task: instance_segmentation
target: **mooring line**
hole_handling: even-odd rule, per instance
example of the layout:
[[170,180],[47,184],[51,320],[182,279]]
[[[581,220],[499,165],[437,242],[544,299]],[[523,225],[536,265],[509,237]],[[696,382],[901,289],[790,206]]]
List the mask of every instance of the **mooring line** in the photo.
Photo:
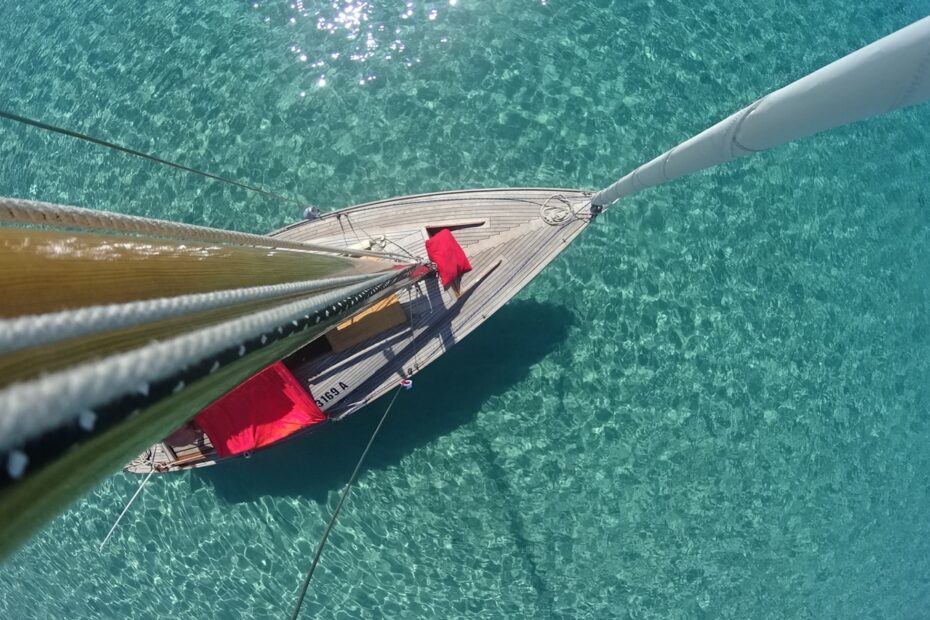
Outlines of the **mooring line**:
[[356,479],[366,457],[379,431],[402,389],[408,388],[413,384],[407,380],[400,385],[395,392],[393,397],[372,434],[367,445],[357,463],[355,468],[325,529],[300,590],[297,602],[290,617],[294,620],[298,618],[310,581],[321,556],[324,547],[338,515]]

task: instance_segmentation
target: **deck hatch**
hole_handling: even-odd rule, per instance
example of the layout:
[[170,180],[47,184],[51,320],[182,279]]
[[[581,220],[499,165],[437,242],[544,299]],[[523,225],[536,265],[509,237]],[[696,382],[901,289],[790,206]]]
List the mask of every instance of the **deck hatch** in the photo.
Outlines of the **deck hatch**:
[[394,328],[408,323],[408,319],[396,293],[375,304],[339,325],[334,329],[328,332],[325,337],[334,352],[340,352]]
[[452,232],[473,228],[485,228],[489,226],[489,220],[476,220],[474,221],[464,221],[452,222],[444,224],[427,226],[426,229],[427,234],[430,238],[437,234],[443,229],[447,229]]

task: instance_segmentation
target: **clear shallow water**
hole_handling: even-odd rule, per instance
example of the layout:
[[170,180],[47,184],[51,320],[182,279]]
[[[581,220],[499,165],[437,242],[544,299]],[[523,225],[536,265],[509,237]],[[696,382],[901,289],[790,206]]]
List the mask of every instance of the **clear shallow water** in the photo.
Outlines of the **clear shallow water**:
[[[419,377],[415,391],[404,394],[337,526],[313,584],[307,617],[772,618],[925,618],[930,600],[930,348],[928,276],[930,241],[930,108],[924,107],[838,131],[647,192],[617,206],[484,328]],[[453,3],[183,3],[84,2],[0,5],[0,98],[5,108],[278,189],[330,208],[396,194],[479,186],[546,185],[595,188],[777,86],[930,12],[926,0],[893,3],[839,2],[561,2],[459,0]],[[280,617],[289,610],[302,572],[382,402],[331,433],[221,468],[153,481],[102,555],[95,549],[138,480],[118,474],[107,480],[0,568],[0,617]],[[296,209],[82,144],[3,123],[0,127],[0,193],[263,232],[297,217]]]

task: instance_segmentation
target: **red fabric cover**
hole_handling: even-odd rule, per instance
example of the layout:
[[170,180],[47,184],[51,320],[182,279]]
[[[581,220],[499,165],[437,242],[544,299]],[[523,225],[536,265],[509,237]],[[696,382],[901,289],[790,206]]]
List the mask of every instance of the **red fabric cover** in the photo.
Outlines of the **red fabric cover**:
[[432,271],[430,267],[424,265],[416,268],[410,275],[410,279],[415,279],[419,278],[428,274]]
[[[416,279],[427,274],[431,273],[431,268],[425,265],[420,266],[415,268],[409,275],[410,279]],[[398,271],[409,267],[412,265],[396,265],[392,268]]]
[[326,416],[280,360],[259,372],[207,407],[195,417],[197,423],[209,437],[218,454],[223,457],[235,455],[275,443],[299,430],[324,421]]
[[443,285],[447,286],[457,278],[472,269],[471,265],[466,255],[452,234],[448,229],[443,229],[426,241],[426,249],[429,257],[436,265]]

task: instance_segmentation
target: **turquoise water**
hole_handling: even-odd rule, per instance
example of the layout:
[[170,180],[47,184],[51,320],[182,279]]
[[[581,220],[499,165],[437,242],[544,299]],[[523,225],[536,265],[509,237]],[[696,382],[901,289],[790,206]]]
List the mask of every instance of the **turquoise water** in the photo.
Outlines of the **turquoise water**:
[[[930,281],[930,107],[900,112],[645,192],[616,206],[512,303],[417,379],[415,391],[402,395],[342,516],[311,587],[307,618],[922,618],[930,614]],[[596,188],[768,91],[930,12],[930,2],[631,1],[259,2],[71,2],[0,4],[0,106],[229,176],[246,179],[330,208],[398,194],[468,187],[522,185]],[[115,473],[0,568],[0,618],[282,617],[290,608],[315,543],[383,402],[324,435],[220,468],[153,480],[102,554],[95,549],[138,481]],[[84,144],[0,122],[0,193],[263,232],[298,217],[298,209]]]

